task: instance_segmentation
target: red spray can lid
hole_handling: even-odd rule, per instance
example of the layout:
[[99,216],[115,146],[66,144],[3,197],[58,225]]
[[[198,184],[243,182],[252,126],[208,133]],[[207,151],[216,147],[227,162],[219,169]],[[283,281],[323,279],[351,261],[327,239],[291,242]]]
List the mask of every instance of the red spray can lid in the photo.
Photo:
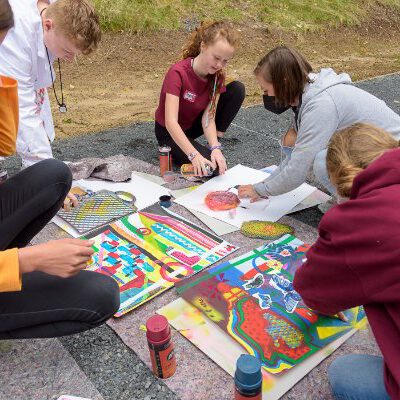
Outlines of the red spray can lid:
[[149,342],[156,344],[161,344],[168,341],[171,337],[170,328],[167,318],[161,315],[154,315],[147,320],[146,325],[147,330],[146,335]]

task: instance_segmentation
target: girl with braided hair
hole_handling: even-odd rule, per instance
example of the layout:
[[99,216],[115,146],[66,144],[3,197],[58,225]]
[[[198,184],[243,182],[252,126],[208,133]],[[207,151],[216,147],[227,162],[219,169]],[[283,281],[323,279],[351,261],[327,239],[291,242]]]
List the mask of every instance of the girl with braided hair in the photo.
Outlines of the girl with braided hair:
[[[171,153],[174,162],[179,165],[190,162],[194,165],[195,173],[200,176],[207,175],[207,164],[214,169],[218,168],[220,174],[224,173],[227,168],[219,138],[223,136],[238,112],[245,97],[244,85],[238,81],[234,81],[225,86],[225,79],[224,68],[233,57],[238,43],[238,36],[236,31],[226,23],[219,21],[215,22],[203,22],[197,30],[193,33],[183,49],[183,59],[172,66],[166,74],[161,91],[159,105],[155,114],[155,135],[160,146],[165,145],[171,147]],[[204,134],[208,143],[208,148],[195,140]]]
[[328,371],[329,379],[335,399],[371,400],[400,399],[400,254],[398,242],[400,235],[400,152],[399,143],[392,135],[380,128],[369,124],[358,123],[333,134],[328,145],[326,161],[329,176],[339,195],[350,199],[328,210],[321,221],[319,227],[319,238],[307,253],[307,261],[297,270],[294,280],[294,287],[308,307],[324,314],[334,314],[363,304],[371,328],[383,356],[352,354],[337,358],[331,365]]

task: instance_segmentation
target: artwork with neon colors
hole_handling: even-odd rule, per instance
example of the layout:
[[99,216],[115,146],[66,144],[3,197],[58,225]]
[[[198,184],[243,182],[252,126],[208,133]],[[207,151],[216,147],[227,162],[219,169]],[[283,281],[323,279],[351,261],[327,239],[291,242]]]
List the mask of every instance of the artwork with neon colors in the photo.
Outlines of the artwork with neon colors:
[[308,246],[293,236],[285,235],[280,239],[208,270],[177,285],[180,296],[198,309],[236,341],[250,354],[259,358],[264,368],[271,374],[283,374],[333,341],[353,329],[355,324],[364,319],[364,312],[360,309],[345,311],[350,322],[346,323],[338,319],[322,316],[310,310],[303,302],[293,287],[293,273],[304,261]]
[[204,201],[207,206],[210,210],[217,211],[228,210],[236,208],[240,203],[238,196],[234,193],[227,191],[214,191],[207,194]]
[[[233,377],[234,375],[236,362],[239,356],[244,353],[243,347],[198,309],[183,299],[179,298],[158,310],[157,313],[165,316],[174,328],[195,346],[203,352],[207,357]],[[270,374],[263,367],[263,400],[278,400],[299,381],[355,333],[357,329],[366,327],[366,317],[353,324],[353,328],[343,335],[326,346],[302,361],[296,368],[292,368],[283,374]],[[192,361],[209,369],[208,374],[213,375],[213,363],[207,364],[207,359],[196,353]],[[359,312],[363,309],[355,309],[351,312]],[[359,320],[355,316],[352,321]]]
[[87,269],[111,276],[116,280],[120,288],[121,305],[116,315],[118,317],[130,311],[171,287],[182,278],[187,277],[200,271],[223,258],[238,248],[183,218],[155,204],[143,211],[130,215],[89,234],[86,238],[94,240],[93,246],[95,253],[88,265]]

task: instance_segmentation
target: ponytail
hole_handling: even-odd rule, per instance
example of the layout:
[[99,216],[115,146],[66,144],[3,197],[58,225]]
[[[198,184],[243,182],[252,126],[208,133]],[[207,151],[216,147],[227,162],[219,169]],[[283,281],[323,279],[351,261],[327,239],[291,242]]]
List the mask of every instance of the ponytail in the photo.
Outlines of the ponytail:
[[214,43],[219,38],[223,38],[232,46],[236,48],[238,44],[238,34],[229,24],[223,21],[203,21],[200,25],[191,35],[189,39],[182,49],[182,58],[195,57],[200,54],[201,44],[209,45]]
[[387,131],[370,124],[358,123],[336,132],[329,141],[326,162],[329,175],[332,182],[336,186],[338,194],[343,197],[350,197],[354,179],[361,172],[370,164],[382,155],[387,151],[400,147],[400,141],[395,140]]

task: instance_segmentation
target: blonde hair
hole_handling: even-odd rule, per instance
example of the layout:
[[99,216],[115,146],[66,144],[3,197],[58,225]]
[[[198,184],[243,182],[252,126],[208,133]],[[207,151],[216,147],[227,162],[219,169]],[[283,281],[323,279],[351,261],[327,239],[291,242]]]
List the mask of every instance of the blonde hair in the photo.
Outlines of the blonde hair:
[[331,180],[335,185],[340,196],[345,197],[350,197],[351,191],[355,177],[372,163],[387,151],[399,147],[399,141],[395,140],[387,131],[370,124],[358,123],[336,132],[330,140],[328,146],[326,163],[328,172]]
[[46,12],[46,18],[51,18],[54,23],[56,31],[65,35],[68,39],[72,40],[77,47],[83,54],[87,55],[96,50],[101,39],[101,33],[98,15],[93,6],[87,0],[58,0],[48,6]]
[[229,24],[223,21],[203,21],[200,25],[191,35],[189,39],[182,49],[182,55],[183,59],[190,57],[195,57],[200,54],[201,43],[208,45],[215,43],[218,39],[222,38],[226,40],[232,47],[236,48],[239,43],[239,37],[237,31]]

